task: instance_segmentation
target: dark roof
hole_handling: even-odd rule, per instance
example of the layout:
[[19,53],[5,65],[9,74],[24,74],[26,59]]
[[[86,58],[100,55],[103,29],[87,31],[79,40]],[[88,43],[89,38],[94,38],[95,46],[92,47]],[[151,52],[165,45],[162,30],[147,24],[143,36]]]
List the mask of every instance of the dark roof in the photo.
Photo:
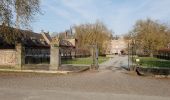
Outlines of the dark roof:
[[52,41],[52,39],[50,35],[48,34],[50,33],[44,33],[50,42]]
[[170,48],[163,48],[165,49],[160,49],[159,52],[170,53]]
[[11,49],[15,48],[15,46],[7,43],[5,41],[4,43],[2,37],[0,37],[0,49]]
[[[15,38],[17,38],[15,39],[17,40],[12,42],[14,43],[10,44],[6,42],[5,41],[1,35],[0,38],[0,44],[4,44],[2,45],[0,45],[0,48],[7,48],[12,47],[14,46],[16,42],[22,43],[25,47],[50,47],[43,37],[42,34],[39,34],[31,31],[25,30],[17,30],[18,33],[17,34]],[[10,32],[15,32],[17,31],[13,31],[17,29],[10,27],[6,27],[4,28],[8,28],[12,31],[7,31]],[[4,31],[2,30],[0,30],[0,33],[4,33]],[[5,27],[0,26],[0,29]],[[48,36],[47,33],[46,35]]]
[[72,43],[66,40],[61,40],[59,44],[60,47],[74,47]]

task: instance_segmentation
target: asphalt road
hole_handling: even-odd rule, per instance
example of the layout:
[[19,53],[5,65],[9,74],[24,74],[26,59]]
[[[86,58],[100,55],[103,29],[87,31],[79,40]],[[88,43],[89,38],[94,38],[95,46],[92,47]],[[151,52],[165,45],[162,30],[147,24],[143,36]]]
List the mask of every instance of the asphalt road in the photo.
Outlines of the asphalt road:
[[100,71],[89,71],[81,73],[65,75],[45,74],[41,74],[19,73],[6,73],[0,72],[0,100],[170,100],[170,79],[160,79],[152,77],[143,77],[135,75],[129,73],[120,66],[125,65],[126,57],[114,58],[109,60],[105,66],[101,66]]

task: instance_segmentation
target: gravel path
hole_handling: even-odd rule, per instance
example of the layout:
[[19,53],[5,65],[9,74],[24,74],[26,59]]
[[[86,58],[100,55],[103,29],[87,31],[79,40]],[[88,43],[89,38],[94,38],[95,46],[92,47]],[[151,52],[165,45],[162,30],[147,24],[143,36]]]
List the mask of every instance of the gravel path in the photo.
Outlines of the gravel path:
[[6,73],[0,72],[0,100],[115,100],[144,100],[170,100],[170,79],[157,79],[153,77],[142,77],[134,75],[128,74],[129,73],[118,65],[122,65],[126,64],[122,60],[127,58],[125,57],[121,57],[119,58],[114,58],[115,60],[111,59],[110,62],[106,62],[105,65],[101,67],[99,71],[89,71],[82,73],[73,74],[65,75],[45,74],[15,73]]

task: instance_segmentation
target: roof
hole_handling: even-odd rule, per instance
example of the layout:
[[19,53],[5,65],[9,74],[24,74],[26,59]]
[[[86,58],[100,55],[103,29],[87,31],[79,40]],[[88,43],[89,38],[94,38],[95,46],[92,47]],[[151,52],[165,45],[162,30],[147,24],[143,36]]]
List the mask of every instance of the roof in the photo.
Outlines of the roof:
[[59,46],[62,47],[75,47],[72,43],[66,40],[62,40],[59,42]]
[[159,52],[163,52],[170,53],[170,48],[163,48],[165,49],[160,49]]
[[[52,40],[51,36],[47,33],[44,33],[44,32],[41,34],[26,30],[18,30],[17,29],[10,27],[6,27],[4,28],[8,28],[11,30],[7,32],[9,32],[9,34],[11,34],[10,32],[16,32],[15,30],[17,30],[17,33],[18,32],[16,36],[17,40],[18,41],[14,41],[13,43],[17,42],[21,43],[26,47],[34,47],[34,48],[36,47],[41,48],[39,47],[47,48],[45,47],[49,48],[52,41]],[[65,39],[59,41],[59,46],[62,47],[73,47],[74,49],[75,45],[73,43]],[[0,36],[0,48],[12,48],[16,46],[13,44],[9,44],[6,42],[5,41],[3,38],[3,37]],[[2,29],[1,31],[2,27],[1,25],[0,27],[0,33],[4,33],[4,32]]]
[[[73,48],[77,45],[74,43],[78,41],[75,39],[60,39],[60,37],[59,36],[55,36],[53,37],[52,38],[52,44],[57,44],[61,47],[73,47]],[[75,40],[73,41],[70,40]]]
[[[8,48],[15,47],[15,43],[17,42],[21,43],[26,47],[49,47],[51,46],[47,43],[42,35],[43,34],[39,34],[31,31],[25,30],[17,30],[16,28],[8,27],[5,26],[5,27],[0,26],[0,33],[4,33],[9,34],[12,36],[8,36],[10,37],[8,38],[13,37],[12,34],[9,32],[17,32],[17,35],[15,35],[16,40],[14,41],[12,41],[14,42],[10,44],[7,42],[4,41],[6,40],[2,39],[6,37],[4,36],[0,36],[0,48]],[[4,31],[4,28],[11,30],[9,31]],[[50,40],[50,36],[46,34],[46,37],[47,35]]]

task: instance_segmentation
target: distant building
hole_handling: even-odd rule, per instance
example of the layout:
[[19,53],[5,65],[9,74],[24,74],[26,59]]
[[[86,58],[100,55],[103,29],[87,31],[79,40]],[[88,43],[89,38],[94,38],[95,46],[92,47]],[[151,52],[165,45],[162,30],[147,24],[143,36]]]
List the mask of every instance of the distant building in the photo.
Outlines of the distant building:
[[119,39],[115,39],[108,42],[108,46],[106,52],[106,54],[112,55],[115,54],[122,54],[126,52],[127,45],[128,45],[126,41],[127,40],[125,40],[122,38],[117,38]]
[[67,30],[64,32],[59,33],[57,36],[54,37],[59,38],[60,42],[61,42],[61,46],[65,44],[65,43],[68,44],[68,45],[74,47],[72,48],[76,48],[77,44],[77,40],[74,36],[72,30]]
[[86,49],[78,48],[78,39],[76,39],[74,35],[75,35],[74,31],[73,33],[74,29],[69,29],[71,30],[67,30],[64,32],[59,33],[56,37],[55,35],[56,39],[57,37],[61,39],[59,39],[60,41],[60,45],[61,49],[60,47],[61,58],[66,59],[74,58],[79,57],[85,57],[90,55],[90,52],[88,48]]

